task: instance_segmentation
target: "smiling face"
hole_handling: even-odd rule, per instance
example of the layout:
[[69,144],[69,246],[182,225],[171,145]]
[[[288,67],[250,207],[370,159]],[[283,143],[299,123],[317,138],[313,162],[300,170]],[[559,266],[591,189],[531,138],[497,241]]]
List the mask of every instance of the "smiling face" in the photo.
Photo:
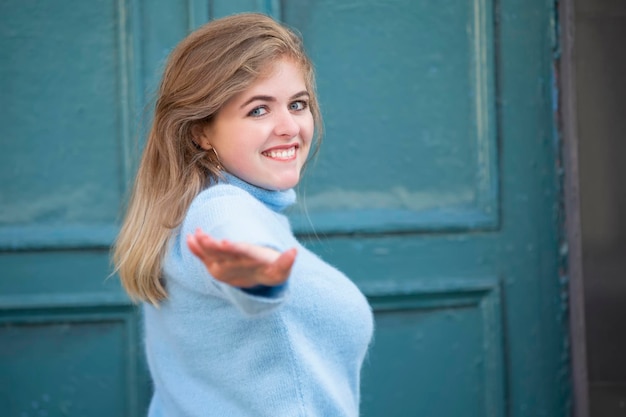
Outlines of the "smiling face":
[[310,96],[307,90],[300,66],[291,60],[284,58],[274,64],[269,76],[261,78],[252,84],[248,89],[229,100],[220,110],[211,123],[204,128],[198,142],[205,149],[214,148],[219,156],[219,160],[224,170],[251,184],[270,190],[283,190],[294,187],[299,181],[301,171],[309,152],[314,131],[314,121],[309,106]]

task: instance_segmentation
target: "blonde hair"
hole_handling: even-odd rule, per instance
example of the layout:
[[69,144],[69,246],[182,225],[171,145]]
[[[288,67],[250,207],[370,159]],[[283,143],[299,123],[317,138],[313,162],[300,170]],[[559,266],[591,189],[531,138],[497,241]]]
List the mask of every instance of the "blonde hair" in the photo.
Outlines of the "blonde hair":
[[247,89],[255,80],[265,75],[278,58],[287,57],[300,65],[310,97],[310,106],[316,129],[316,146],[319,147],[321,136],[321,117],[315,90],[313,65],[306,55],[300,38],[292,31],[265,15],[246,13],[215,20],[199,28],[178,44],[169,57],[158,92],[153,121],[135,181],[127,212],[114,246],[113,261],[126,291],[132,299],[146,301],[156,305],[168,295],[161,276],[161,265],[172,230],[180,225],[192,200],[200,191],[218,178],[219,170],[213,153],[197,146],[192,135],[194,127],[209,123],[229,99]]

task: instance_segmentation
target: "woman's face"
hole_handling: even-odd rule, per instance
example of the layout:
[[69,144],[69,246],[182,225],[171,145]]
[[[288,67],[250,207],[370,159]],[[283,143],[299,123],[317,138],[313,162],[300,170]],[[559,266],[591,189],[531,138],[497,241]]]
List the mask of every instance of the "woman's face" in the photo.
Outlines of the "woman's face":
[[274,64],[269,76],[257,80],[248,89],[230,99],[217,114],[212,123],[204,129],[200,144],[204,149],[215,148],[221,164],[226,171],[253,185],[270,190],[283,190],[294,187],[299,181],[301,171],[309,152],[314,131],[314,123],[312,114],[309,108],[309,96],[300,66],[289,59],[284,58]]

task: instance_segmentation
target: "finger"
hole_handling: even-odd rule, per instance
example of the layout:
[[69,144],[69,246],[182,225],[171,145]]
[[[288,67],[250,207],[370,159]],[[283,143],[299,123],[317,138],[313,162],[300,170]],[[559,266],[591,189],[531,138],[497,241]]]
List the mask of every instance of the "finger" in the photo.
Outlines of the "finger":
[[197,238],[193,235],[188,235],[186,240],[189,248],[192,253],[196,256],[202,258],[202,257],[204,253],[198,243]]
[[296,248],[292,248],[282,253],[277,260],[273,264],[276,268],[284,270],[290,270],[294,264],[297,254]]
[[195,234],[196,239],[200,247],[217,255],[220,254],[233,255],[240,254],[244,254],[245,250],[240,246],[225,239],[223,240],[218,240],[205,233],[198,229]]
[[194,235],[199,245],[204,248],[210,248],[208,249],[215,247],[219,245],[219,241],[218,241],[214,239],[210,236],[202,231],[201,229],[197,229]]
[[297,255],[297,250],[293,248],[282,253],[277,260],[270,265],[267,269],[267,276],[269,280],[268,284],[273,285],[280,284],[286,281],[289,276]]
[[[196,235],[187,235],[187,244],[191,252],[201,260],[208,267],[210,263],[218,262],[222,260],[220,256],[218,251],[215,250],[214,246],[216,241],[204,234],[199,237]],[[202,242],[204,238],[209,238],[209,242]]]
[[214,260],[223,260],[233,256],[233,251],[226,246],[227,242],[214,239],[208,235],[201,233],[196,233],[194,237],[198,247],[203,253],[202,258],[210,258]]

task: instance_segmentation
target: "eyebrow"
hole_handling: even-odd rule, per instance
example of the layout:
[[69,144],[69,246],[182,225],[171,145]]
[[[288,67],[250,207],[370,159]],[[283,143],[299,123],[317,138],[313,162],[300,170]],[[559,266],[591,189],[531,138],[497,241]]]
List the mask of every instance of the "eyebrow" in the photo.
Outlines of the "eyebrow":
[[[239,108],[243,108],[253,102],[259,100],[257,101],[262,101],[275,102],[276,98],[272,96],[262,95],[257,95],[250,98],[243,103]],[[310,96],[308,92],[309,91],[304,90],[295,94],[288,99],[292,100],[305,96],[309,97]]]

